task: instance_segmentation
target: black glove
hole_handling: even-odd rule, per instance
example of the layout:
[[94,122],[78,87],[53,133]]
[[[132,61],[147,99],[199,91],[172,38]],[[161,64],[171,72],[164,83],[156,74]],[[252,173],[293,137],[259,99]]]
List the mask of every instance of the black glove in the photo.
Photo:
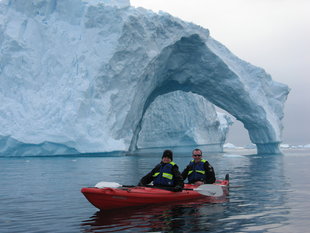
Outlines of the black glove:
[[137,186],[146,186],[141,182],[139,182]]
[[174,187],[173,191],[176,192],[181,192],[183,188],[180,186],[178,185]]

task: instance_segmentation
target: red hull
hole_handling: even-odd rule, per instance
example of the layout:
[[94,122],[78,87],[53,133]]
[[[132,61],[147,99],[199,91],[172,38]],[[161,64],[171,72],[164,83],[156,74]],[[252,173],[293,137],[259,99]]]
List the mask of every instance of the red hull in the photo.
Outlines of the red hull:
[[[205,196],[195,191],[191,190],[184,190],[181,192],[174,192],[166,190],[153,188],[149,187],[138,187],[128,188],[124,187],[120,188],[102,188],[104,189],[96,188],[82,188],[81,191],[90,203],[99,209],[111,209],[127,207],[154,204],[169,202],[173,202],[184,201],[201,198],[204,198],[204,201],[214,203],[221,201],[227,194],[227,190],[228,180],[220,181],[215,185],[222,185],[224,191],[224,195],[220,197]],[[186,184],[184,188],[190,189],[198,187],[197,186]]]

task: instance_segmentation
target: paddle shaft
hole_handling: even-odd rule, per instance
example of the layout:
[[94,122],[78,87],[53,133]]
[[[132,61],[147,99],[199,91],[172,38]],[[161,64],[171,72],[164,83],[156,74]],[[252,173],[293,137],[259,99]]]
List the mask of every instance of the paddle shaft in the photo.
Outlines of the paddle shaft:
[[[199,186],[196,188],[191,189],[189,188],[182,188],[182,190],[191,191],[195,191],[201,194],[201,195],[210,196],[222,196],[223,194],[223,190],[221,186],[219,185],[205,184],[200,186]],[[174,187],[155,186],[151,185],[147,185],[145,186],[140,186],[143,187],[148,187],[152,188],[161,189],[169,191],[175,192]],[[126,185],[122,185],[122,187],[140,187],[138,186]]]
[[[222,187],[223,186],[211,184],[204,184],[202,185],[201,185],[196,188],[191,189],[185,188],[180,189],[182,190],[175,190],[175,187],[155,186],[151,185],[141,186],[142,187],[147,187],[161,189],[175,192],[183,190],[195,191],[201,194],[201,195],[210,196],[216,197],[224,195]],[[140,186],[128,185],[122,185],[115,182],[100,182],[96,184],[95,187],[100,188],[117,188],[121,187],[128,188],[138,187]]]

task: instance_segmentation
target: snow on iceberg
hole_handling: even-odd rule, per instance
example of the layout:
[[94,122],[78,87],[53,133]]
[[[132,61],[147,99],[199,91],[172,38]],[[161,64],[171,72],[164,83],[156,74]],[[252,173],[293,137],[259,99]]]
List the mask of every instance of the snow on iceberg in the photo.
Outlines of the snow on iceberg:
[[[159,136],[153,135],[146,116],[161,110],[151,109],[153,103],[166,94],[177,91],[197,94],[230,113],[244,124],[249,133],[251,141],[257,145],[258,153],[277,153],[281,142],[283,106],[289,91],[286,85],[274,82],[264,70],[239,59],[221,44],[209,36],[209,31],[196,25],[188,23],[164,13],[156,14],[146,9],[130,7],[128,0],[98,0],[94,1],[78,0],[61,1],[57,0],[1,0],[0,6],[0,141],[4,146],[0,154],[10,154],[10,151],[20,151],[23,155],[47,153],[42,147],[48,143],[48,153],[58,153],[57,148],[61,147],[63,153],[84,152],[98,152],[118,150],[134,150],[140,145],[144,147],[153,136],[154,140]],[[170,118],[173,123],[179,122],[185,135],[186,141],[200,143],[215,140],[219,145],[223,145],[226,136],[220,126],[209,133],[196,130],[199,126],[192,124],[184,125],[183,117]],[[205,102],[195,102],[195,95],[189,94],[185,97],[193,101],[184,101],[184,107],[203,108]],[[175,137],[165,137],[172,142],[184,142],[178,130]],[[159,128],[166,125],[159,123],[161,118],[158,113],[152,124]],[[19,150],[23,145],[32,145],[35,150]],[[194,116],[196,111],[188,111],[189,117]],[[214,124],[208,121],[201,129]],[[192,128],[185,132],[185,125]],[[221,119],[212,118],[215,123]],[[210,119],[208,113],[204,119]],[[164,127],[161,134],[165,134]],[[175,98],[173,94],[169,98]]]

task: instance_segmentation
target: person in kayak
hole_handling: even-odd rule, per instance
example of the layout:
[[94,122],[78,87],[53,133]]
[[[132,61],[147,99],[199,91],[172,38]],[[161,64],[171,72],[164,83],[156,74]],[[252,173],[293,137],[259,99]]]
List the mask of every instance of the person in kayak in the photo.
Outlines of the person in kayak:
[[211,184],[215,182],[215,173],[213,168],[209,163],[207,160],[202,159],[202,151],[199,149],[194,149],[192,152],[192,156],[193,160],[191,160],[187,167],[186,167],[182,173],[183,180],[187,179],[188,177],[188,182],[191,184],[199,185],[204,184]]
[[142,177],[138,185],[141,186],[145,186],[152,182],[153,180],[153,184],[154,186],[163,187],[171,187],[172,191],[176,191],[177,192],[182,191],[184,184],[181,174],[176,163],[172,162],[173,158],[173,152],[170,150],[165,150],[163,153],[161,162],[158,165],[157,164],[153,170],[143,177]]

